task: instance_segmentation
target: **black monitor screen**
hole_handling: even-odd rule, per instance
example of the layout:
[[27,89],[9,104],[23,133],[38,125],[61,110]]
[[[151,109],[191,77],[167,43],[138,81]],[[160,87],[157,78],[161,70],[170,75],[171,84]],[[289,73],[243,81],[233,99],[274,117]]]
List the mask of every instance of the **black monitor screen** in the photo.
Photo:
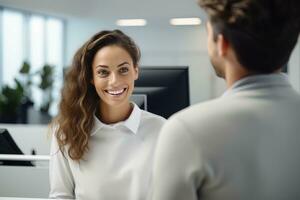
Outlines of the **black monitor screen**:
[[[17,145],[9,133],[7,129],[0,128],[0,154],[23,154],[23,153]],[[20,166],[33,166],[33,164],[29,161],[23,161],[5,160],[0,160],[0,165]]]
[[190,105],[189,90],[189,82],[188,67],[141,67],[139,73],[139,78],[135,82],[135,88],[133,94],[142,94],[146,95],[147,103],[146,107],[148,111],[164,117],[169,118],[173,114],[178,111]]

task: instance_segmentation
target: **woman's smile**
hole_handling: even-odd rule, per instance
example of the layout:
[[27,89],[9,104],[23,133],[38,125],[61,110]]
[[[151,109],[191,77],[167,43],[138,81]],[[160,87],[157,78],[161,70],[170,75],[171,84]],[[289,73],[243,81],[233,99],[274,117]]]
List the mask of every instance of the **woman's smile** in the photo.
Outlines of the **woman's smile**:
[[103,90],[110,95],[115,96],[120,96],[124,93],[126,93],[124,92],[128,89],[127,88],[124,88],[120,89],[115,89]]

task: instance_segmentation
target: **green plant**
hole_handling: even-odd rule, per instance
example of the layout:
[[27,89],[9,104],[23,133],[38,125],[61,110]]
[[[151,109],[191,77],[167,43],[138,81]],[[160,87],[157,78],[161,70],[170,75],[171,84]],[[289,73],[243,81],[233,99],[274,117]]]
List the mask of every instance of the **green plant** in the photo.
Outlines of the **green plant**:
[[32,77],[37,73],[31,73],[31,67],[29,63],[25,61],[21,67],[20,71],[19,69],[20,77],[18,78],[20,78],[19,82],[20,82],[24,89],[24,94],[26,99],[30,100],[31,94]]
[[30,99],[30,94],[31,78],[32,74],[30,74],[30,66],[28,62],[24,62],[20,68],[18,76],[14,79],[15,83],[15,86],[4,85],[0,90],[0,121],[5,122],[11,123],[12,122],[16,122],[20,119],[22,123],[27,120],[26,115],[27,108],[34,104]]
[[50,65],[46,64],[46,66],[45,64],[40,72],[41,81],[39,85],[39,88],[43,90],[44,94],[43,96],[44,98],[43,102],[41,106],[40,111],[44,112],[48,112],[51,104],[53,100],[52,95],[53,81],[53,77],[54,67]]
[[[48,64],[44,65],[42,69],[32,74],[30,70],[31,68],[29,63],[25,61],[20,68],[18,76],[14,79],[15,81],[15,86],[4,85],[0,91],[0,122],[17,122],[20,114],[24,114],[21,117],[21,121],[27,121],[27,108],[33,105],[31,98],[31,90],[32,86],[39,87],[43,92],[43,100],[40,109],[41,112],[48,113],[51,104],[53,100],[52,95],[53,81],[53,77],[54,67]],[[38,84],[32,82],[34,76],[40,76],[40,83]],[[21,110],[26,113],[21,113]]]
[[16,84],[16,86],[15,87],[11,87],[5,84],[1,90],[0,97],[0,114],[1,118],[8,118],[6,119],[14,118],[17,116],[18,112],[18,110],[20,107],[21,106],[24,95],[24,89],[21,83],[16,79],[14,79]]

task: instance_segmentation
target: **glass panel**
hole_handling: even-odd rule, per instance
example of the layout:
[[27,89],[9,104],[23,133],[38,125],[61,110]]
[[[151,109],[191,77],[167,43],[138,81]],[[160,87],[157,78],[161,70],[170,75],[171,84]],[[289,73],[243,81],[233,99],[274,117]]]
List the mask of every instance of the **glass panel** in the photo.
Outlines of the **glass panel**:
[[16,12],[8,10],[3,10],[3,27],[2,40],[3,48],[2,46],[3,57],[2,55],[3,60],[2,79],[4,84],[8,84],[13,85],[14,83],[14,79],[18,73],[19,70],[24,60],[23,44],[23,17],[21,13]]
[[[30,17],[29,22],[29,36],[30,56],[31,72],[35,72],[39,70],[43,67],[45,60],[45,21],[43,17],[33,15],[33,16]],[[32,88],[32,97],[35,103],[35,108],[39,110],[42,100],[42,93],[39,88],[33,87]],[[34,76],[33,80],[32,81],[37,84],[40,82],[40,78],[38,76]]]
[[48,19],[46,23],[47,47],[46,63],[47,63],[54,66],[55,67],[54,72],[54,78],[53,89],[52,93],[53,101],[51,108],[50,106],[50,111],[51,115],[56,115],[58,111],[57,105],[60,98],[60,90],[62,86],[63,78],[62,69],[63,71],[63,23],[61,20],[53,19]]
[[[0,63],[1,70],[0,81],[4,84],[14,85],[14,79],[18,74],[22,64],[24,61],[28,61],[31,67],[31,73],[35,73],[42,69],[45,64],[49,64],[54,66],[52,98],[54,99],[49,111],[52,116],[58,113],[57,105],[60,98],[60,92],[63,82],[63,50],[64,28],[63,21],[55,18],[48,17],[32,14],[32,15],[4,8],[1,12],[2,12],[0,27],[1,32],[0,37]],[[33,85],[30,89],[30,95],[35,105],[35,109],[39,110],[44,101],[45,93],[38,86],[41,80],[40,76],[36,74],[31,78]]]

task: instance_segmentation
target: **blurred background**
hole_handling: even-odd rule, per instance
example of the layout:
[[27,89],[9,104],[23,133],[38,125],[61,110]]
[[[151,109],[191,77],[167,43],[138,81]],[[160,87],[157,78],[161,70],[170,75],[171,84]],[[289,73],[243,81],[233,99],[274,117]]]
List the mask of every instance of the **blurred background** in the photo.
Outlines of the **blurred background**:
[[[1,88],[17,89],[19,84],[19,93],[23,88],[23,93],[26,98],[22,98],[23,109],[29,113],[17,120],[20,123],[46,123],[50,117],[57,114],[57,106],[60,96],[60,91],[63,81],[63,69],[68,67],[76,50],[90,37],[98,31],[106,29],[120,29],[133,38],[140,47],[142,52],[141,67],[148,66],[166,67],[188,66],[189,95],[190,105],[220,96],[225,90],[224,81],[217,78],[211,68],[206,48],[206,36],[205,23],[206,19],[203,11],[199,8],[194,0],[183,1],[179,0],[153,0],[149,1],[143,0],[41,0],[0,0],[0,84]],[[300,56],[298,44],[290,61],[287,65],[287,71],[295,88],[299,91],[300,85],[299,60]],[[121,19],[144,19],[138,26],[120,26],[117,21]],[[172,18],[197,18],[186,22],[192,25],[174,25],[170,23]],[[13,110],[14,105],[9,105],[2,111],[8,113],[7,109]],[[43,115],[32,114],[37,111]],[[18,111],[19,115],[25,113]],[[20,95],[15,100],[21,99]]]

